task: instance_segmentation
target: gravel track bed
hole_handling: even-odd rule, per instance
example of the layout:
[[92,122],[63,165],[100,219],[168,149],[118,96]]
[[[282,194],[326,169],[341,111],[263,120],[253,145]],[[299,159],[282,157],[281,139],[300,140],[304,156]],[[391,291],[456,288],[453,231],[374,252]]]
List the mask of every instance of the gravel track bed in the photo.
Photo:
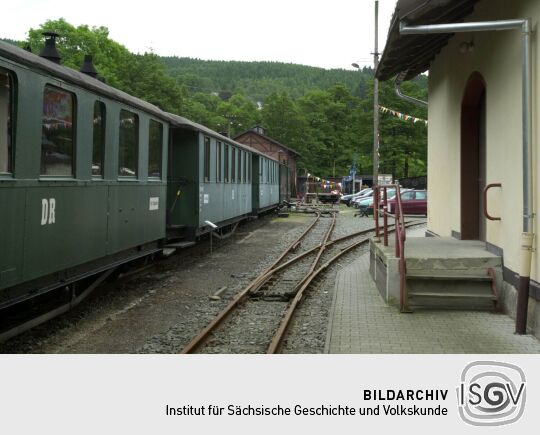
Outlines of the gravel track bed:
[[[281,353],[304,354],[323,353],[326,339],[330,311],[334,294],[336,273],[343,267],[351,263],[357,256],[366,252],[368,247],[363,246],[354,249],[337,260],[319,276],[313,282],[306,290],[303,298],[296,311],[280,349]],[[346,210],[340,214],[330,240],[360,231],[370,229],[375,225],[372,218],[358,218],[353,216],[354,212],[351,208]],[[319,267],[345,247],[360,240],[365,239],[367,236],[359,236],[333,245],[327,248],[319,263]]]
[[[230,319],[226,319],[213,333],[212,337],[200,351],[200,353],[265,353],[276,330],[287,308],[289,300],[294,296],[294,290],[310,269],[315,257],[311,255],[297,262],[275,275],[245,302],[236,308]],[[319,245],[328,231],[332,222],[331,218],[321,217],[302,241],[302,249],[297,249],[292,257]],[[287,257],[283,261],[287,261]]]

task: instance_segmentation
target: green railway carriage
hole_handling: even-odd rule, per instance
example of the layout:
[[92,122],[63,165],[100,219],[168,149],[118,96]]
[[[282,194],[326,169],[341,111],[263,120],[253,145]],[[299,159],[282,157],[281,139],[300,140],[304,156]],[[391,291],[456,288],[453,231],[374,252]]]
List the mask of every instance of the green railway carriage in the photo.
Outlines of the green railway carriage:
[[208,221],[221,228],[273,207],[279,203],[278,184],[278,177],[274,176],[278,163],[251,148],[236,142],[205,127],[178,116],[171,114],[171,139],[169,157],[168,225],[170,229],[183,228],[188,239],[192,239],[211,230]]
[[[79,301],[116,266],[160,251],[179,235],[193,239],[211,230],[208,222],[223,227],[277,206],[279,202],[279,163],[261,153],[179,116],[167,113],[154,106],[108,86],[100,81],[0,41],[0,313],[7,313],[24,300],[35,316],[31,323],[36,324],[70,308]],[[16,329],[7,330],[3,319],[10,317],[0,315],[0,341],[12,335]],[[58,297],[51,309],[40,297],[49,293]],[[90,281],[82,285],[77,284],[86,278]]]
[[154,106],[114,89],[91,77],[61,66],[0,41],[0,307],[22,300],[39,291],[51,290],[126,261],[157,251],[165,237],[167,148],[169,131],[169,116]]
[[262,154],[254,154],[252,157],[254,174],[258,174],[253,181],[253,186],[252,197],[254,213],[259,213],[275,207],[280,201],[279,163]]

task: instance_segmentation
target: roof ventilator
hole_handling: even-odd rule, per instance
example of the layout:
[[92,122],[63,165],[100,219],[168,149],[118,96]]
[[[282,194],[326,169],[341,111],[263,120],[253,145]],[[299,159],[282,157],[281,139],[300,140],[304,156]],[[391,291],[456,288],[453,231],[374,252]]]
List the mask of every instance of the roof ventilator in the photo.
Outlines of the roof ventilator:
[[56,48],[56,39],[59,35],[54,32],[43,32],[42,34],[45,38],[45,45],[39,56],[57,64],[61,64],[61,57],[58,52]]
[[80,69],[80,73],[81,72],[93,78],[97,78],[98,74],[96,69],[93,63],[92,56],[93,55],[85,55],[83,64]]

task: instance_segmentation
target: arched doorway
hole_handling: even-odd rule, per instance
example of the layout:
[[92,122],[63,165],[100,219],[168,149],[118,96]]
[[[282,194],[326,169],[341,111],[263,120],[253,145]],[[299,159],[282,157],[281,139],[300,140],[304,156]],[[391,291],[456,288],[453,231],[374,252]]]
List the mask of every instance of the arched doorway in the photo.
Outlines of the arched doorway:
[[483,192],[486,182],[486,88],[484,78],[475,71],[470,77],[465,88],[461,109],[461,239],[468,240],[485,240],[485,218],[483,212]]

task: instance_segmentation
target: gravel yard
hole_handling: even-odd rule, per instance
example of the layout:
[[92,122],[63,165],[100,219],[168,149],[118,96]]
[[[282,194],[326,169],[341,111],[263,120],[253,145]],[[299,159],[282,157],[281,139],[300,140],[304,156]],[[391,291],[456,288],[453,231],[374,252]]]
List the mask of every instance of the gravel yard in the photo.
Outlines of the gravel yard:
[[[6,353],[177,353],[229,302],[231,298],[272,262],[314,219],[313,215],[292,213],[286,218],[279,218],[272,215],[239,226],[235,235],[224,241],[214,241],[214,252],[210,254],[208,240],[159,262],[155,267],[129,279],[105,284],[73,311],[0,345],[0,351]],[[321,353],[324,349],[329,311],[332,300],[335,276],[339,267],[352,261],[363,247],[346,256],[310,288],[290,329],[282,348],[284,353]],[[256,314],[242,326],[236,328],[235,336],[227,338],[241,353],[257,353],[257,333],[263,318],[272,314],[270,309],[263,313]],[[342,206],[332,238],[373,227],[373,219],[353,217],[353,210]],[[209,296],[226,286],[219,300],[211,300]],[[228,352],[228,343],[224,342],[213,352]]]

